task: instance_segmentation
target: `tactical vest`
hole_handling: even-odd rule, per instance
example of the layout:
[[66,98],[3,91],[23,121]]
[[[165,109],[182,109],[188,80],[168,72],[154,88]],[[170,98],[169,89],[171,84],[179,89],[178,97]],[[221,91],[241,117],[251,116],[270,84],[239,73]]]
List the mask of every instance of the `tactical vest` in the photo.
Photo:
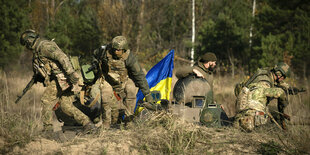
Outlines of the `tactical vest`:
[[237,97],[241,91],[243,87],[250,87],[248,86],[252,83],[256,83],[262,81],[266,82],[272,87],[274,84],[273,80],[270,76],[271,72],[267,69],[262,69],[258,68],[254,75],[251,76],[248,80],[240,82],[235,85],[235,90],[234,88],[235,96]]
[[112,54],[108,50],[105,52],[103,52],[107,55],[103,57],[102,65],[103,69],[102,67],[103,74],[108,83],[111,85],[114,91],[123,97],[123,96],[125,85],[128,79],[128,69],[127,71],[125,60],[128,58],[130,51],[128,50],[124,53],[122,58],[118,59],[114,59]]
[[251,83],[255,83],[263,81],[268,83],[271,87],[275,84],[274,83],[271,77],[270,78],[271,72],[267,69],[261,69],[259,68],[255,74],[248,80],[246,81],[244,86],[249,87],[249,86]]
[[[249,101],[250,93],[251,91],[256,89],[255,85],[251,85],[251,84],[261,82],[265,82],[269,84],[272,88],[274,84],[272,77],[270,77],[271,73],[269,70],[265,69],[258,69],[257,72],[246,81],[238,83],[235,87],[235,95],[237,96],[236,111],[239,112],[240,112],[249,108],[250,107],[252,107],[248,104],[253,104],[248,102]],[[264,107],[263,107],[259,109],[264,109]]]

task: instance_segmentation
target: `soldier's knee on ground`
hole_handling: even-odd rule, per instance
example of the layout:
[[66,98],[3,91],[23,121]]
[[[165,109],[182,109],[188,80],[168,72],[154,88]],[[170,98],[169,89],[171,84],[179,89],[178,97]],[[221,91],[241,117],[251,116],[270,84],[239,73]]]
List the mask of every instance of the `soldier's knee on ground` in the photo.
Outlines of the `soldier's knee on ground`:
[[255,127],[254,117],[252,116],[244,116],[238,120],[240,122],[238,122],[241,128],[242,127],[245,131],[249,132],[253,131]]

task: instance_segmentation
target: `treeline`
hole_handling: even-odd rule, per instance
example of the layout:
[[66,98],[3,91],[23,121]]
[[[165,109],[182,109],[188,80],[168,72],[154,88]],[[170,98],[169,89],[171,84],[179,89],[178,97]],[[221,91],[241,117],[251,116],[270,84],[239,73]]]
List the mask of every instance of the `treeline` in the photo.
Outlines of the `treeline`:
[[14,62],[21,62],[32,55],[25,56],[25,49],[18,43],[21,32],[29,28],[35,29],[42,36],[53,40],[68,54],[87,58],[95,48],[110,41],[115,35],[123,35],[128,38],[131,50],[138,55],[140,62],[147,70],[157,62],[171,49],[175,49],[176,55],[189,60],[191,47],[195,47],[195,59],[204,52],[215,52],[219,59],[220,72],[234,75],[240,72],[248,74],[258,67],[272,66],[279,61],[285,61],[291,65],[295,74],[301,77],[309,77],[310,41],[310,1],[304,0],[216,0],[195,0],[195,15],[196,41],[193,46],[191,42],[192,24],[192,0],[73,0],[0,0],[0,10],[1,14],[0,23],[1,28],[0,45],[0,68],[7,68]]

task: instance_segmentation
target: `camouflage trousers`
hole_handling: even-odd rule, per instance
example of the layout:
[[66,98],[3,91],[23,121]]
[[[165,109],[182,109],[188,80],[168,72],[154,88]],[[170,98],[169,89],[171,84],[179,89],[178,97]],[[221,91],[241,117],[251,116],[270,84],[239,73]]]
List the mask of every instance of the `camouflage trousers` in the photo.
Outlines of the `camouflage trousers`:
[[42,109],[42,118],[44,130],[48,130],[52,128],[53,118],[53,110],[52,110],[54,106],[57,102],[58,100],[60,103],[60,107],[63,112],[69,116],[74,118],[77,122],[83,125],[89,124],[90,120],[84,113],[83,113],[73,105],[74,97],[74,93],[69,90],[64,92],[59,88],[58,87],[55,80],[52,80],[48,85],[43,94],[43,95],[41,99]]
[[268,117],[266,113],[265,112],[249,109],[250,110],[246,110],[237,114],[235,117],[234,127],[239,128],[241,128],[240,127],[246,131],[250,132],[254,130],[255,127],[266,124],[268,120]]
[[137,88],[135,86],[132,80],[125,81],[124,94],[120,95],[118,94],[119,97],[121,97],[119,101],[116,96],[117,95],[116,91],[115,94],[112,88],[106,81],[102,82],[101,89],[100,87],[101,93],[103,111],[102,119],[104,127],[108,127],[112,124],[115,124],[122,120],[120,120],[121,115],[126,114],[124,115],[129,116],[133,114],[135,106]]

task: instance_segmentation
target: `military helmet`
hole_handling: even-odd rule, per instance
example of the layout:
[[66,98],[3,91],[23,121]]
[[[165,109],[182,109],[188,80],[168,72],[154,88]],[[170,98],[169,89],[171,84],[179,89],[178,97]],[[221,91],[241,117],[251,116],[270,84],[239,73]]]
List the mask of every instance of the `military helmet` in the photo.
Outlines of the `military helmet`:
[[215,54],[211,52],[208,52],[206,53],[199,58],[199,61],[204,63],[205,62],[213,61],[217,61],[217,58]]
[[20,41],[21,45],[25,46],[26,45],[29,49],[34,43],[34,42],[39,36],[34,30],[30,29],[29,29],[25,31],[21,34],[20,39]]
[[283,62],[279,62],[273,69],[275,73],[278,71],[280,71],[283,76],[288,77],[290,76],[291,72],[289,65],[287,65],[287,64]]
[[128,44],[127,39],[123,36],[118,36],[112,39],[112,48],[120,50],[127,50],[128,48]]

